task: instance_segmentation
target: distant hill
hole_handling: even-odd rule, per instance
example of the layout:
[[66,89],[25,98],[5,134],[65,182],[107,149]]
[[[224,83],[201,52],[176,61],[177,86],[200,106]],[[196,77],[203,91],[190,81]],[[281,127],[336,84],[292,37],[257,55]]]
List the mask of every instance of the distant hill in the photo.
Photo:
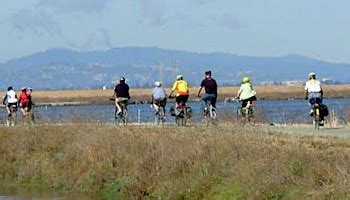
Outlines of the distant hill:
[[[117,78],[124,75],[128,80],[129,84],[135,87],[144,87],[152,85],[153,82],[160,79],[169,86],[177,74],[183,74],[188,81],[193,85],[198,85],[203,76],[204,69],[211,69],[215,77],[220,85],[231,85],[238,84],[242,76],[246,74],[251,76],[255,83],[290,81],[303,81],[309,72],[314,71],[322,78],[327,78],[342,82],[350,82],[350,64],[334,63],[326,62],[297,55],[291,55],[280,57],[263,57],[241,56],[224,53],[197,53],[182,51],[168,50],[151,47],[127,47],[123,48],[115,48],[104,51],[98,51],[82,52],[66,49],[53,49],[16,59],[0,64],[0,87],[5,88],[9,85],[20,87],[26,85],[41,89],[89,88],[101,87],[103,85],[112,86]],[[176,71],[176,63],[179,68]]]

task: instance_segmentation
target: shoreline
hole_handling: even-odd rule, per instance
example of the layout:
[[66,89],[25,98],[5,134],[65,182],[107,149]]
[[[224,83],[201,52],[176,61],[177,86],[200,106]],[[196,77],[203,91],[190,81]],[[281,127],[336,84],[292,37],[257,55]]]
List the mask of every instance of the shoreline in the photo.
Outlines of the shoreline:
[[[39,106],[49,106],[72,105],[97,104],[111,104],[114,102],[109,100],[113,93],[113,89],[99,90],[67,90],[45,91],[33,91],[33,101]],[[304,86],[255,86],[254,88],[257,93],[257,98],[261,100],[299,100],[304,98]],[[350,83],[345,85],[327,85],[323,86],[325,99],[346,98],[350,98]],[[138,88],[134,89],[130,88],[131,104],[148,104],[151,100],[151,94],[152,88]],[[218,92],[218,102],[223,102],[225,99],[234,97],[240,87],[234,86],[236,87],[219,87]],[[189,102],[196,102],[200,99],[196,96],[199,89],[198,87],[192,87],[190,90],[190,95]],[[170,89],[166,88],[167,95],[170,93]],[[0,93],[3,97],[5,93]]]

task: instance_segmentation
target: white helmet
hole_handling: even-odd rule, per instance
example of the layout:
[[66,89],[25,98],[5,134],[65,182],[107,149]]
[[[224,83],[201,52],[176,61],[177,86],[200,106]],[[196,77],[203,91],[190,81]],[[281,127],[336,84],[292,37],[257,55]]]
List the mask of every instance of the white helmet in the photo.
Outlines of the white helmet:
[[310,78],[317,75],[316,74],[315,72],[314,72],[310,72],[308,76]]
[[163,84],[159,81],[156,81],[154,84],[155,86],[159,87]]
[[179,80],[183,79],[183,75],[178,75],[176,79]]

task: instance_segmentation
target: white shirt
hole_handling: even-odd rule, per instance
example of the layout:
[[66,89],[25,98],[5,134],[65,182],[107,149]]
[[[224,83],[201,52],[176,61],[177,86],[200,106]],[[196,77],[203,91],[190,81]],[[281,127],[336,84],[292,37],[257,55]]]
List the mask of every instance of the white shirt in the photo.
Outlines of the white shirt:
[[239,99],[241,100],[245,100],[250,98],[256,95],[256,93],[253,89],[251,84],[249,83],[243,83],[245,84],[241,84],[240,90],[238,91]]
[[321,82],[319,80],[315,80],[314,79],[307,81],[305,86],[305,90],[309,93],[314,92],[321,92],[322,88],[321,90]]
[[18,99],[16,97],[16,92],[13,90],[9,90],[11,91],[7,91],[6,96],[7,94],[7,103],[17,103]]

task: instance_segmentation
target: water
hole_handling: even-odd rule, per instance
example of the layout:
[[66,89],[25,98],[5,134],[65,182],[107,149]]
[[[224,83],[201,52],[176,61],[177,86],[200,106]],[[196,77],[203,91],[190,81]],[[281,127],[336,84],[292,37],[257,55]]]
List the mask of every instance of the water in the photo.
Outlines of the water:
[[[72,106],[42,107],[35,107],[35,113],[37,117],[37,123],[62,123],[87,122],[110,123],[114,122],[114,105],[102,105],[97,104],[93,105],[76,105]],[[256,115],[271,123],[307,123],[311,120],[308,114],[310,108],[307,102],[303,100],[259,100],[255,109]],[[128,108],[129,120],[132,122],[151,123],[155,121],[153,110],[149,104],[137,104],[135,105],[129,105]],[[334,109],[340,119],[346,119],[346,113],[350,106],[350,99],[325,99],[324,102],[328,107],[330,111]],[[232,102],[228,103],[220,102],[217,105],[219,117],[221,116],[232,117],[236,116],[237,110],[240,105],[238,102]],[[197,122],[201,120],[200,103],[198,102],[191,102],[187,104],[193,109],[193,116],[192,121]],[[174,118],[169,115],[169,110],[173,103],[168,103],[166,109],[167,122],[174,122]],[[6,118],[4,109],[2,121]]]

